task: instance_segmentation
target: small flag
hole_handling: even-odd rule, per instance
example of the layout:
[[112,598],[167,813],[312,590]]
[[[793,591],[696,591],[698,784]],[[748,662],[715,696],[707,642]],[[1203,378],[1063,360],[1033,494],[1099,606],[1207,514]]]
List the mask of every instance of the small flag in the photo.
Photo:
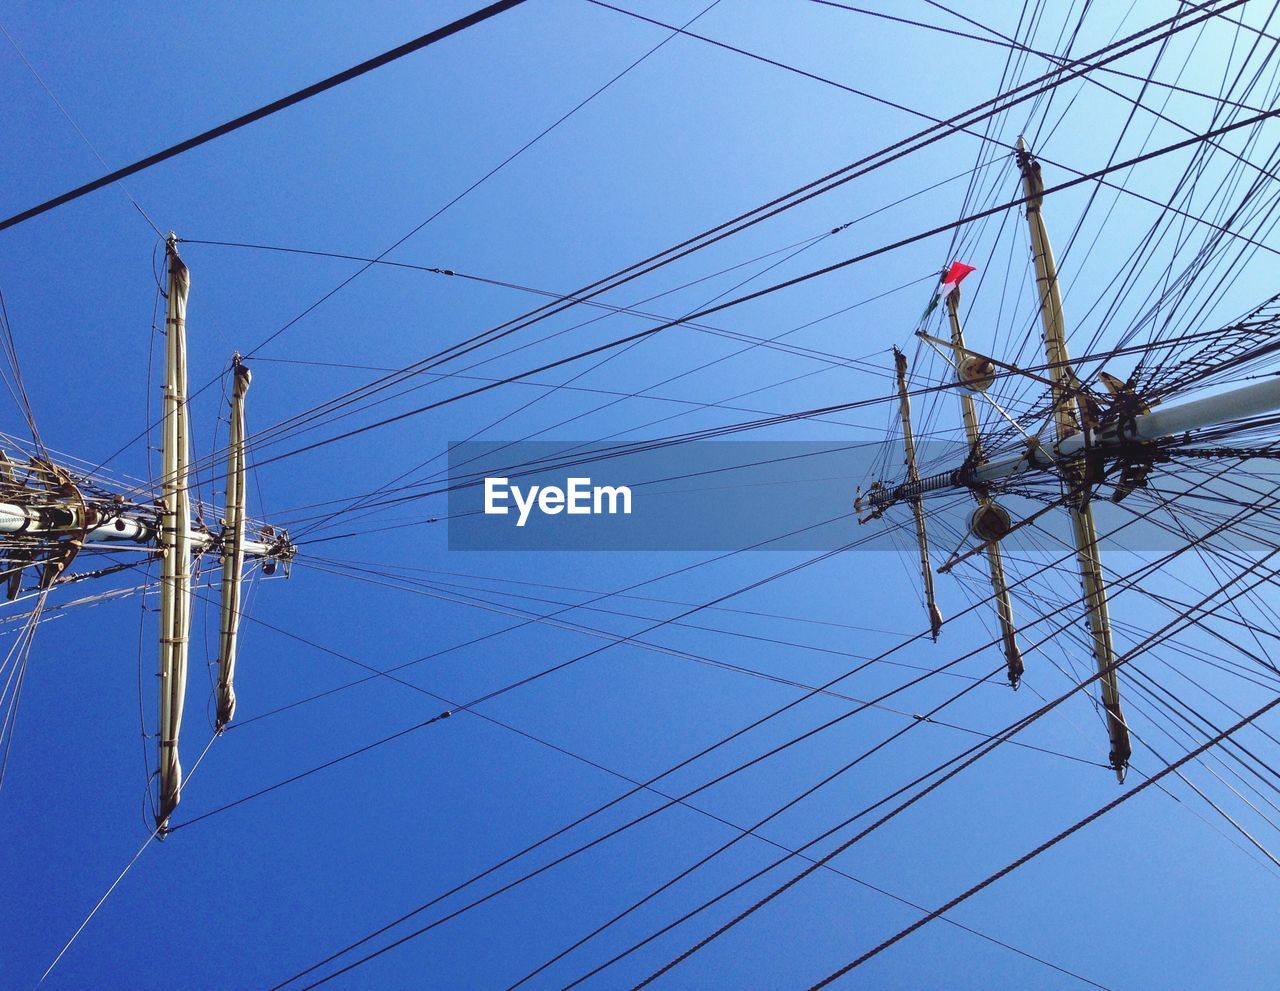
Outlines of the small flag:
[[937,306],[939,302],[957,288],[962,280],[977,268],[961,262],[953,262],[943,274],[941,284],[922,315],[920,323],[923,323],[930,315]]

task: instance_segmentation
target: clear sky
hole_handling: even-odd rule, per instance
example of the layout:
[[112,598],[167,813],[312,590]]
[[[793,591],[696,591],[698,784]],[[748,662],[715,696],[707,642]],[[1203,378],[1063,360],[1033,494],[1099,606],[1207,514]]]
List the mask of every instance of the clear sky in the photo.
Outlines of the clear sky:
[[[908,351],[916,386],[947,380],[944,362],[911,336],[947,262],[975,264],[963,297],[970,344],[1026,366],[1041,361],[1023,214],[1015,207],[611,351],[300,454],[298,448],[738,296],[892,244],[1021,195],[1011,144],[1025,133],[1051,186],[1272,108],[1277,98],[1274,5],[1254,0],[1212,20],[1092,73],[990,121],[940,139],[600,298],[641,314],[577,307],[413,379],[382,405],[254,444],[250,512],[300,535],[299,559],[289,580],[253,582],[240,646],[238,726],[215,740],[183,795],[172,835],[147,847],[41,986],[49,988],[270,988],[804,694],[891,647],[896,652],[652,786],[679,796],[784,743],[788,748],[332,980],[346,988],[506,988],[895,732],[910,730],[522,985],[558,989],[1089,676],[1076,579],[1051,531],[1009,554],[1027,657],[1023,688],[1008,690],[980,558],[936,581],[947,623],[938,644],[914,638],[927,627],[908,515],[860,528],[849,510],[855,487],[902,474],[896,407],[886,402],[729,435],[730,440],[877,444],[826,464],[827,494],[844,508],[822,545],[835,548],[888,527],[879,550],[694,551],[450,551],[442,484],[450,442],[650,440],[892,394],[892,345]],[[165,231],[177,231],[192,279],[188,329],[192,391],[193,456],[220,462],[227,435],[223,384],[232,352],[253,352],[249,431],[260,430],[530,310],[774,199],[1047,71],[1050,61],[962,35],[1016,37],[1036,50],[1087,54],[1176,13],[1174,0],[955,4],[976,26],[924,0],[856,4],[961,35],[800,0],[657,0],[622,5],[774,61],[764,62],[579,0],[532,0],[438,45],[0,234],[0,287],[43,442],[124,489],[157,478],[159,456],[139,437],[158,412],[161,341],[153,326]],[[1275,987],[1279,898],[1275,719],[1264,719],[1231,750],[1189,765],[948,914],[843,979],[849,988]],[[465,15],[479,0],[422,3],[6,4],[0,12],[0,214],[10,214]],[[31,649],[0,804],[0,987],[31,988],[150,833],[154,734],[155,598],[136,595],[46,615]],[[1106,766],[1106,735],[1090,690],[1071,699],[656,981],[664,988],[805,988],[1123,792]],[[1275,293],[1275,122],[1226,134],[1202,168],[1197,144],[1046,199],[1076,355],[1223,326]],[[1216,625],[1160,638],[1121,679],[1136,740],[1129,787],[1276,695],[1273,634],[1275,586],[1265,583]],[[1166,548],[1128,532],[1105,541],[1119,651],[1174,619],[1156,595],[1196,602],[1250,561],[1211,545],[1145,574]],[[651,790],[633,796],[341,958],[343,965],[436,921],[666,802]],[[629,988],[799,871],[796,857],[590,978],[589,988]],[[188,772],[212,735],[205,666],[216,659],[216,569],[209,565],[197,605],[183,751]],[[915,403],[928,468],[954,466],[960,408],[949,391]],[[447,707],[456,714],[231,808],[223,806],[430,719]],[[416,499],[338,515],[351,498],[409,480]],[[935,567],[963,540],[954,506],[931,532]],[[56,590],[50,604],[143,582],[137,572]],[[1021,379],[999,396],[1027,424],[1044,390]],[[278,246],[361,258],[385,255],[402,267],[201,242]],[[467,710],[464,704],[595,650],[590,656]],[[751,533],[784,532],[793,517],[753,511]],[[223,483],[207,466],[197,495],[216,507]],[[889,691],[885,704],[791,741]],[[21,438],[25,424],[10,402],[0,429]],[[847,826],[811,848],[820,857],[854,834]],[[646,633],[649,627],[768,579],[766,583]],[[974,685],[931,723],[913,719]],[[799,471],[779,464],[780,491]],[[1124,378],[1135,357],[1106,365]]]

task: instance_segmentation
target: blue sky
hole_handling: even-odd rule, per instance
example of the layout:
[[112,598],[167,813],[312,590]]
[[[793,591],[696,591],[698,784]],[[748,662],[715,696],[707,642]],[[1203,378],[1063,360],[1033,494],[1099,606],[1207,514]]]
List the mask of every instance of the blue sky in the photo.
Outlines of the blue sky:
[[[800,689],[686,656],[816,686],[925,628],[913,546],[838,555],[658,630],[558,672],[206,820],[147,848],[42,986],[267,988],[631,788],[796,697]],[[289,580],[255,583],[240,650],[238,727],[213,742],[173,821],[181,823],[610,641],[522,616],[649,583],[564,617],[619,638],[814,558],[807,552],[470,553],[447,550],[444,499],[436,496],[318,529]],[[405,473],[435,485],[452,441],[650,439],[891,393],[889,347],[906,347],[921,385],[945,378],[940,361],[910,340],[940,268],[959,257],[981,268],[964,286],[969,343],[1034,364],[1038,347],[1022,215],[1014,209],[950,235],[932,237],[706,319],[716,330],[795,345],[789,352],[677,326],[589,371],[575,364],[254,470],[251,512],[300,530],[311,504],[357,496]],[[273,245],[366,257],[380,254],[670,35],[578,0],[533,0],[461,35],[132,178],[124,185],[158,227],[187,239]],[[921,118],[696,40],[675,37],[387,256],[393,261],[566,293],[916,132]],[[1280,905],[1277,868],[1191,787],[1193,783],[1264,846],[1275,846],[1269,805],[1232,776],[1239,766],[1208,761],[1125,805],[953,912],[953,918],[1025,954],[937,921],[844,980],[847,987],[1085,987],[1026,953],[1109,987],[1270,987],[1280,960],[1269,925]],[[30,988],[148,835],[139,705],[154,728],[154,600],[135,596],[55,614],[36,635],[1,803],[0,986]],[[947,722],[986,733],[1005,727],[1090,672],[1077,624],[1028,656],[1024,688],[1008,691],[995,647],[807,740],[673,808],[333,981],[334,988],[505,988],[733,835],[770,812],[975,679],[996,674],[945,711]],[[1003,747],[816,873],[657,983],[668,988],[805,988],[920,915],[866,884],[932,908],[1117,795],[1095,706],[1077,697]],[[104,160],[115,168],[468,13],[474,2],[424,4],[6,5],[0,22]],[[156,235],[119,188],[106,189],[0,234],[0,283],[42,437],[53,450],[111,472],[124,484],[157,476],[158,457],[135,439],[157,413]],[[978,139],[956,134],[605,296],[605,302],[673,317],[888,244],[1020,194],[1009,154],[979,160]],[[248,424],[259,430],[540,304],[529,291],[382,266],[364,273],[256,352]],[[975,105],[1000,91],[1004,49],[813,3],[721,0],[689,29],[938,117]],[[1171,196],[1189,150],[1111,177],[1147,199],[1081,185],[1047,201],[1077,355],[1153,334],[1138,317],[1200,244],[1202,228],[1167,214],[1125,298],[1111,284]],[[191,386],[209,383],[360,268],[353,261],[187,243]],[[998,119],[992,135],[1006,146],[1025,130],[1052,185],[1209,127],[1212,100],[1148,87],[1163,122],[1096,87],[1076,82]],[[1,213],[8,215],[102,173],[101,163],[5,40]],[[766,838],[792,850],[972,743],[970,732],[925,723],[767,825]],[[1275,696],[1272,674],[1194,629],[1140,658],[1143,672],[1223,725]],[[779,856],[777,847],[750,837],[526,985],[558,988]],[[455,375],[503,378],[653,324],[643,317],[577,309],[443,368]],[[1159,327],[1218,328],[1274,293],[1274,262],[1262,250],[1213,262]],[[1239,66],[1257,70],[1272,44],[1220,20],[1169,42],[1154,78],[1214,94]],[[865,699],[960,657],[995,635],[991,613],[978,608],[838,686]],[[1195,600],[1231,576],[1222,560],[1187,555],[1114,597],[1120,650],[1171,619],[1148,591]],[[853,708],[847,699],[818,696],[660,783],[665,792],[688,790]],[[795,872],[793,861],[605,971],[586,987],[629,987]],[[743,439],[882,443],[887,478],[901,472],[895,409],[886,403],[742,435]],[[660,804],[642,793],[419,917],[421,926]],[[1134,784],[1205,738],[1179,729],[1133,684]],[[217,653],[212,589],[198,602],[184,748],[188,769],[209,740],[204,667]],[[1070,618],[1076,579],[1057,568],[1027,583],[1016,604],[1030,644]],[[1174,13],[1173,2],[1091,7],[1071,50],[1086,53]],[[463,377],[434,381],[375,410],[253,450],[253,461],[479,384]],[[1188,208],[1208,216],[1241,200],[1225,154],[1213,158]],[[195,455],[216,456],[227,435],[217,385],[192,401]],[[1060,50],[1080,15],[1079,4],[1041,3],[1032,46]],[[960,423],[954,398],[917,401],[917,429],[953,440]],[[1223,138],[1224,146],[1274,169],[1275,124]],[[937,580],[947,616],[984,595],[981,571]],[[1123,577],[1156,557],[1119,534],[1107,547],[1109,569]],[[995,2],[966,13],[1008,35],[1017,31],[1022,5]],[[979,33],[922,1],[905,0],[877,10]],[[657,20],[684,25],[708,4],[670,1],[633,6]],[[431,653],[439,656],[386,677],[277,713],[278,708]],[[1248,200],[1261,214],[1238,229],[1274,249],[1266,206],[1275,181]],[[832,485],[849,494],[874,479],[863,465],[833,465]],[[1267,621],[1275,594],[1265,585],[1239,608],[1252,621]],[[1011,562],[1024,575],[1064,552],[1048,544]],[[1244,103],[1275,105],[1269,61]],[[832,526],[833,546],[865,535],[851,515]],[[1154,46],[1116,65],[1142,77],[1153,68]],[[1263,26],[1270,5],[1251,1],[1233,15]],[[1252,730],[1241,742],[1271,760],[1276,743]],[[934,531],[936,565],[961,535]],[[221,485],[206,471],[199,495],[216,504]],[[1013,388],[1006,400],[1025,413],[1036,395]],[[23,422],[10,404],[0,429],[20,436]],[[1112,76],[1107,84],[1135,96],[1141,82]]]

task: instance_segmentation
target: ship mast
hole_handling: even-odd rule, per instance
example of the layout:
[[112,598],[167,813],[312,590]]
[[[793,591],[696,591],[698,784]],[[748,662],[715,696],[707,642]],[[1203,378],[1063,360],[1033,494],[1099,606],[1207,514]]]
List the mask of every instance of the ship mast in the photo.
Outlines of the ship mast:
[[[1052,380],[1053,419],[1058,443],[1097,427],[1095,412],[1071,364],[1065,338],[1065,323],[1055,260],[1041,209],[1044,189],[1039,165],[1020,137],[1017,146],[1017,161],[1022,174],[1026,201],[1025,213],[1029,229],[1048,373]],[[1121,782],[1131,754],[1129,734],[1121,706],[1105,579],[1100,558],[1097,530],[1091,504],[1092,486],[1102,479],[1088,477],[1091,469],[1085,459],[1062,464],[1061,472],[1076,549],[1077,563],[1082,584],[1092,652],[1100,678],[1102,700],[1111,745],[1110,764]]]
[[272,528],[265,527],[260,540],[246,540],[245,400],[251,377],[239,354],[233,356],[225,512],[221,532],[193,531],[189,498],[186,333],[186,308],[190,285],[189,271],[177,252],[177,237],[171,233],[167,239],[168,289],[163,426],[163,471],[161,513],[155,537],[162,563],[160,648],[159,807],[155,818],[162,834],[182,792],[182,771],[178,750],[186,685],[192,600],[191,571],[194,558],[205,551],[219,552],[222,563],[216,729],[220,734],[235,714],[234,678],[245,558],[261,560],[265,572],[272,573],[279,562],[291,562],[295,550],[286,533],[277,536]]
[[[1017,639],[1010,596],[1006,581],[1002,552],[997,535],[1008,526],[1008,516],[982,487],[974,487],[972,491],[978,506],[970,524],[975,531],[997,537],[985,541],[985,549],[993,590],[1010,685],[1016,689],[1025,670]],[[984,357],[967,351],[959,314],[960,290],[958,285],[946,298],[946,307],[951,333],[951,343],[957,375],[964,388],[959,393],[963,420],[969,447],[968,464],[976,466],[986,463],[976,406],[972,392],[983,393],[993,380],[993,367]]]
[[189,271],[178,255],[175,236],[170,234],[166,247],[168,266],[165,375],[163,387],[161,516],[156,538],[161,557],[159,668],[159,810],[157,826],[163,826],[178,800],[183,776],[178,750],[186,688],[191,604],[191,515],[187,476],[188,462],[186,335],[186,309],[190,283]]
[[[922,498],[916,497],[908,501],[912,510],[919,552],[926,609],[929,619],[932,638],[936,641],[943,623],[943,618],[936,601]],[[919,477],[911,418],[910,401],[906,378],[907,360],[903,352],[895,346],[894,351],[896,375],[899,394],[900,416],[903,432],[905,460],[908,482],[919,482]]]
[[[1116,502],[1146,483],[1146,473],[1158,452],[1186,445],[1194,432],[1280,413],[1280,378],[1275,377],[1153,411],[1128,386],[1100,376],[1112,398],[1100,401],[1079,379],[1069,354],[1056,265],[1042,211],[1044,191],[1038,162],[1020,139],[1016,156],[1022,177],[1046,362],[1042,373],[1028,372],[972,350],[965,341],[959,313],[960,289],[943,278],[951,340],[940,340],[920,330],[916,335],[940,352],[954,368],[969,451],[963,463],[949,470],[921,477],[909,420],[905,360],[895,348],[907,465],[906,479],[893,485],[879,480],[854,502],[858,510],[871,509],[863,523],[882,517],[894,505],[905,504],[912,510],[924,569],[929,569],[925,506],[929,497],[968,489],[977,504],[968,526],[978,545],[955,553],[937,570],[943,573],[980,551],[985,551],[1010,682],[1016,686],[1023,667],[999,542],[1050,510],[1047,506],[1017,524],[993,499],[1000,486],[1020,476],[1056,478],[1061,487],[1061,502],[1070,517],[1074,556],[1081,585],[1089,648],[1095,665],[1110,745],[1110,765],[1122,782],[1131,754],[1130,736],[1121,702],[1106,583],[1091,497],[1111,473]],[[993,454],[984,443],[974,397],[980,397],[1007,419],[1011,419],[986,392],[999,374],[1022,376],[1050,389],[1052,432],[1048,437],[1027,435],[1016,449]],[[935,613],[932,576],[923,582],[932,617]]]
[[193,595],[192,576],[195,561],[203,555],[218,555],[222,568],[216,725],[220,733],[234,715],[234,680],[242,582],[247,562],[258,563],[267,574],[291,562],[296,551],[286,532],[264,527],[250,537],[245,510],[245,398],[251,376],[238,354],[233,359],[225,517],[218,532],[193,523],[190,497],[186,325],[190,275],[177,250],[178,239],[171,233],[167,240],[167,298],[160,499],[154,504],[131,502],[121,495],[104,497],[90,493],[88,483],[45,457],[32,457],[26,480],[18,478],[21,467],[0,451],[0,555],[6,563],[8,599],[17,598],[27,568],[37,571],[37,588],[44,590],[72,577],[67,569],[82,550],[136,551],[160,560],[158,787],[157,831],[163,834],[182,793],[183,775],[179,749],[186,689]]

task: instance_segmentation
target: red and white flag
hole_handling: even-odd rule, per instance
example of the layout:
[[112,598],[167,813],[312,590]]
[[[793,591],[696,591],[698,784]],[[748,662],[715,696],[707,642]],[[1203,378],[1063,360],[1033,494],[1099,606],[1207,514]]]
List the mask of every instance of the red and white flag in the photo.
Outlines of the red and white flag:
[[922,315],[921,322],[928,318],[940,301],[944,299],[959,286],[960,282],[968,275],[977,269],[973,266],[958,261],[952,263],[943,274],[941,283],[937,291]]

